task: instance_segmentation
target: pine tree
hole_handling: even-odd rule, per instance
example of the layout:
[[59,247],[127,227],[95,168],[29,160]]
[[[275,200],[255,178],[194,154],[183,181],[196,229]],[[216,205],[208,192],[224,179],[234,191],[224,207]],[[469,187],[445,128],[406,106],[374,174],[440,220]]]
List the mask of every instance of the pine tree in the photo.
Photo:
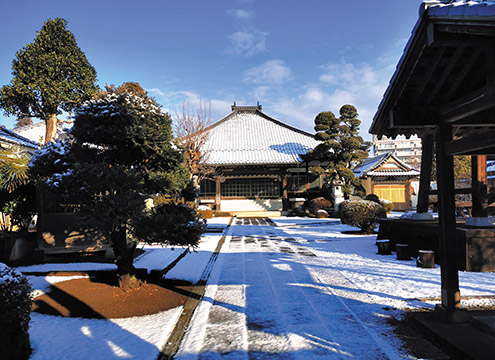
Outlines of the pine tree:
[[341,184],[345,198],[351,194],[353,188],[360,186],[360,180],[354,176],[352,168],[357,165],[360,161],[368,156],[369,143],[364,141],[359,134],[359,127],[361,122],[358,118],[358,113],[354,106],[350,105],[343,105],[340,110],[338,119],[331,111],[321,113],[316,116],[315,121],[316,140],[323,141],[315,149],[306,155],[305,160],[316,160],[327,165],[312,168],[313,172],[319,174],[327,174],[326,180],[333,186],[338,182]]
[[70,111],[79,103],[90,98],[96,91],[96,71],[89,63],[85,55],[78,46],[74,36],[66,27],[68,22],[60,17],[45,22],[34,41],[17,52],[12,64],[12,70],[13,78],[10,84],[3,86],[0,90],[0,105],[7,115],[12,115],[20,117],[36,117],[44,120],[46,124],[45,142],[52,141],[55,137],[57,125],[57,116],[64,111]]
[[[46,190],[56,194],[60,203],[75,205],[82,217],[97,224],[98,228],[108,235],[115,253],[120,274],[134,273],[133,258],[135,243],[127,243],[126,233],[132,230],[133,223],[141,218],[145,211],[145,200],[152,194],[165,194],[171,197],[178,195],[188,182],[189,175],[185,167],[183,153],[173,142],[170,117],[164,113],[159,105],[142,90],[129,92],[127,86],[121,88],[107,87],[107,91],[99,94],[95,99],[88,101],[75,110],[74,125],[70,135],[74,138],[70,144],[56,142],[48,145],[35,154],[31,163],[31,172],[38,182],[47,186]],[[183,238],[184,243],[192,240]]]

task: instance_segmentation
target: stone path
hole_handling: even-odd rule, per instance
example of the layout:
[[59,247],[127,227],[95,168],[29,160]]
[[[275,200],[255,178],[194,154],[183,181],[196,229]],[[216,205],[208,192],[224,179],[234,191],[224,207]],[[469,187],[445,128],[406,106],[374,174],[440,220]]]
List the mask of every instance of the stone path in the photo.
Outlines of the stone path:
[[337,269],[332,269],[304,240],[292,237],[265,219],[235,219],[209,282],[204,298],[193,319],[175,359],[324,359],[328,358],[345,359],[383,359],[408,358],[396,351],[397,339],[390,343],[382,315],[386,310],[375,304],[370,296],[360,291]]

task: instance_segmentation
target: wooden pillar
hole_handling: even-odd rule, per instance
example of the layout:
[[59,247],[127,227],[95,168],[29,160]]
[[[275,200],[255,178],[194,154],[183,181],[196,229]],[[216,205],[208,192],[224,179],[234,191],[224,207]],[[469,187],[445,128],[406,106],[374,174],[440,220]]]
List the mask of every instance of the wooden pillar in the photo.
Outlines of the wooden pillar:
[[216,211],[221,211],[221,182],[220,178],[217,177],[215,180],[216,185],[215,198]]
[[405,202],[406,210],[410,209],[411,207],[411,180],[408,180],[406,185],[405,186]]
[[421,164],[420,183],[419,188],[417,209],[417,213],[424,213],[428,212],[429,195],[430,187],[432,166],[433,150],[433,135],[427,135],[422,138],[422,153]]
[[460,295],[457,265],[456,227],[455,206],[455,197],[453,163],[453,156],[446,155],[445,147],[446,143],[452,139],[452,129],[450,124],[442,124],[437,127],[436,144],[437,177],[439,205],[439,234],[441,277],[441,305],[437,307],[437,312],[444,320],[460,322],[465,321],[465,313],[460,311]]
[[283,211],[288,211],[289,209],[288,193],[287,182],[287,174],[283,174],[282,177],[282,199]]
[[306,192],[309,192],[310,189],[309,184],[309,164],[310,163],[306,162],[306,166],[305,179],[306,185],[305,183]]
[[472,164],[472,217],[488,217],[487,209],[488,205],[487,192],[487,182],[486,159],[486,155],[482,155],[478,156],[472,156],[471,160]]

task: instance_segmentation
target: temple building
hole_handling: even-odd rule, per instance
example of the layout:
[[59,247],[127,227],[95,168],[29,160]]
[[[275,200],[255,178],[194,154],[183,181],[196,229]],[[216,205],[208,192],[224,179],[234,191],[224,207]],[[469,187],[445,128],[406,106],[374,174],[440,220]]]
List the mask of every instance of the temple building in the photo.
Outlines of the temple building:
[[415,169],[410,165],[402,161],[393,152],[388,152],[365,160],[362,164],[353,170],[355,176],[361,178],[362,185],[365,189],[367,194],[374,194],[382,199],[386,199],[394,203],[394,210],[406,210],[417,207],[417,196],[419,189],[419,183],[420,171]]
[[207,163],[215,169],[214,173],[200,183],[200,204],[206,204],[216,211],[229,212],[267,211],[281,213],[290,209],[292,203],[302,200],[302,195],[312,192],[319,192],[322,186],[322,177],[310,174],[308,170],[310,165],[300,157],[316,147],[319,142],[314,139],[314,135],[284,123],[269,116],[262,112],[262,106],[238,106],[234,103],[232,112],[206,129],[208,137],[203,149],[207,154]]

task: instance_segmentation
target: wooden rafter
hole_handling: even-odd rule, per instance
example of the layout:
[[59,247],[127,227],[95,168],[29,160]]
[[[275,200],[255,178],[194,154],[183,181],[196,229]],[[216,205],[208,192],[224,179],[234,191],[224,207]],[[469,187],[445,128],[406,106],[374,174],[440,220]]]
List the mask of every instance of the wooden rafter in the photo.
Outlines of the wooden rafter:
[[436,84],[432,91],[429,94],[427,103],[429,104],[432,103],[444,85],[447,79],[452,73],[453,68],[457,65],[459,59],[465,50],[467,46],[460,46],[455,49],[453,56],[449,60],[448,64],[443,70],[440,77],[436,82]]
[[495,87],[489,86],[480,89],[450,103],[444,105],[440,108],[439,113],[441,122],[451,123],[462,119],[477,113],[479,113],[490,108],[495,107]]

